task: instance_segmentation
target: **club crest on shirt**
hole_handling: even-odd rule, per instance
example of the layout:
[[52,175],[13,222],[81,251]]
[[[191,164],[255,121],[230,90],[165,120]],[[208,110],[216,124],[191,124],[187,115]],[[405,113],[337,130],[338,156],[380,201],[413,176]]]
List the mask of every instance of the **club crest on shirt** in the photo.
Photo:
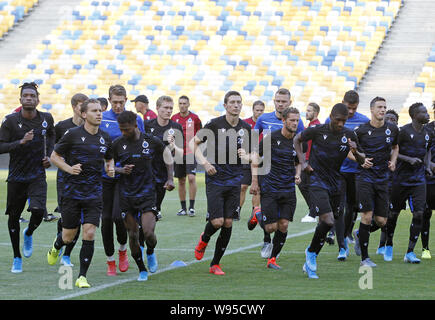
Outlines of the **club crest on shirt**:
[[149,147],[149,143],[148,142],[144,140],[142,146],[144,148],[148,148]]
[[386,135],[391,135],[391,131],[388,127],[385,132]]
[[[188,122],[192,122],[193,121],[191,117],[190,119],[189,117]],[[178,122],[178,119],[177,120]]]
[[244,136],[244,130],[242,129],[240,129],[238,133],[240,137],[241,135],[241,137]]
[[44,120],[42,123],[42,127],[44,128],[47,128],[48,125],[45,119]]
[[428,141],[429,141],[429,136],[427,133],[425,136],[425,140]]
[[100,142],[101,144],[105,144],[105,141],[103,137],[100,137],[99,143]]
[[343,144],[348,142],[347,138],[345,137],[347,136],[343,136],[341,140],[341,141]]
[[170,128],[168,132],[170,135],[174,135],[175,131],[171,128],[171,130]]

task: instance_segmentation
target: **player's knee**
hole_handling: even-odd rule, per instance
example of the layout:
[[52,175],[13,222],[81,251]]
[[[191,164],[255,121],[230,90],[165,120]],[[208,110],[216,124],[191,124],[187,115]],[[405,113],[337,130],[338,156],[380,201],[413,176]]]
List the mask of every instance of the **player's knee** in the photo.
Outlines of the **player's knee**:
[[94,240],[95,236],[95,228],[85,228],[83,231],[83,240]]
[[178,181],[180,186],[185,186],[186,182],[186,177],[182,177],[184,178],[179,178]]
[[428,208],[426,208],[426,209],[423,213],[423,219],[426,220],[430,220],[432,216],[432,210]]
[[413,212],[413,220],[421,221],[423,218],[423,211],[417,211]]
[[196,176],[194,175],[188,175],[188,181],[190,186],[196,184]]
[[224,219],[222,218],[219,218],[211,220],[211,223],[215,229],[218,229],[222,227],[224,223]]
[[264,228],[267,233],[271,233],[275,232],[278,228],[277,223],[274,223],[270,224],[266,224]]
[[319,220],[324,223],[330,227],[333,227],[334,225],[334,216],[331,214],[324,214],[319,217]]
[[375,217],[375,221],[376,225],[380,227],[381,228],[385,226],[386,224],[387,219],[382,217]]

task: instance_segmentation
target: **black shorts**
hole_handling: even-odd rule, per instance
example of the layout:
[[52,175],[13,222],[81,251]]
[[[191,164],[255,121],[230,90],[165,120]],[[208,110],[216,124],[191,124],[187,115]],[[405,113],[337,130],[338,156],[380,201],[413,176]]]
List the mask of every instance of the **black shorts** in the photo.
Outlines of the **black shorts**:
[[214,184],[208,183],[206,186],[207,208],[208,211],[207,216],[210,221],[217,218],[227,218],[238,219],[240,212],[240,186],[219,186]]
[[432,210],[435,210],[435,184],[427,184],[427,195],[426,200],[427,198],[427,207]]
[[315,213],[319,216],[326,213],[332,212],[335,218],[337,218],[343,206],[344,197],[342,193],[330,193],[330,191],[316,186],[310,186],[310,201],[313,209]]
[[389,192],[388,181],[381,183],[371,183],[364,181],[357,180],[358,209],[358,212],[373,212],[373,215],[383,217],[388,217],[389,209]]
[[74,229],[80,226],[80,224],[92,224],[99,228],[100,217],[102,213],[103,204],[101,198],[82,200],[66,198],[63,197],[61,205],[62,207],[61,217],[62,219],[62,227],[66,229]]
[[122,219],[119,201],[119,179],[111,179],[103,178],[102,188],[103,210],[102,215],[103,219],[112,219],[113,221]]
[[271,224],[276,222],[280,219],[285,219],[292,222],[296,206],[296,194],[294,190],[290,192],[269,192],[261,193],[261,207],[263,218],[264,224]]
[[411,212],[424,212],[426,205],[426,184],[423,184],[415,186],[409,186],[393,185],[392,190],[391,200],[392,206],[392,211],[396,212],[400,212],[406,208],[406,200],[408,200]]
[[32,209],[39,209],[44,210],[46,209],[47,189],[47,184],[45,178],[39,178],[29,182],[7,182],[7,196],[6,215],[17,216],[19,217],[24,209],[27,201],[29,201],[28,210],[29,211]]
[[192,160],[190,157],[192,156],[189,156],[189,161],[192,162],[193,160],[193,163],[186,163],[186,155],[184,155],[183,158],[183,163],[179,164],[175,163],[174,168],[174,176],[177,178],[183,178],[190,174],[195,175],[196,175],[197,163],[195,158],[194,156]]
[[244,168],[243,171],[243,175],[241,183],[241,185],[251,185],[252,181],[252,176],[251,169],[249,168]]
[[140,225],[140,218],[142,213],[148,212],[152,212],[156,217],[158,213],[156,206],[156,198],[155,194],[145,197],[136,198],[124,197],[120,196],[120,201],[121,215],[124,220],[127,214],[128,214],[133,216]]

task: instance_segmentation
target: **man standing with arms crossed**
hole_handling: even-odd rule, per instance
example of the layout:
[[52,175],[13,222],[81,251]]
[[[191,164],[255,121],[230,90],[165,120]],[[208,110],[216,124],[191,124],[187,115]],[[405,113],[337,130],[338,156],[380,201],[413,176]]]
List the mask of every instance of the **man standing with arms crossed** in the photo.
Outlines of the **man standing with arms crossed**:
[[19,219],[28,199],[31,216],[28,226],[23,233],[24,240],[23,249],[23,254],[27,259],[33,254],[33,233],[41,223],[46,209],[47,187],[45,170],[50,166],[49,155],[53,149],[55,137],[54,126],[54,121],[50,113],[40,112],[36,108],[39,103],[39,94],[36,83],[23,83],[20,89],[20,102],[23,108],[18,112],[7,115],[0,128],[0,153],[10,153],[9,170],[7,181],[7,196],[6,213],[8,217],[8,226],[14,257],[11,273],[22,273],[22,260],[19,247],[20,241],[20,228]]
[[94,242],[96,229],[99,225],[103,205],[102,192],[102,178],[101,171],[103,167],[109,177],[114,177],[114,167],[112,143],[109,135],[99,128],[102,118],[102,110],[99,101],[95,99],[88,99],[81,106],[82,116],[85,120],[84,126],[70,129],[56,145],[51,157],[52,162],[60,169],[67,173],[64,182],[64,189],[62,195],[62,233],[58,235],[47,255],[49,265],[55,265],[61,249],[65,244],[72,242],[82,223],[82,246],[80,252],[80,267],[79,276],[75,284],[79,288],[90,288],[86,275],[94,253]]
[[[178,100],[178,104],[180,112],[172,116],[171,120],[181,125],[183,129],[184,145],[183,163],[179,163],[175,164],[175,175],[178,179],[178,192],[181,204],[181,208],[176,215],[183,216],[187,214],[191,217],[195,217],[195,211],[194,207],[197,189],[196,180],[196,168],[197,164],[193,153],[188,146],[189,141],[191,140],[202,127],[201,121],[197,115],[189,110],[190,104],[189,98],[186,96],[181,96]],[[186,201],[186,176],[189,183],[189,209],[187,212]]]

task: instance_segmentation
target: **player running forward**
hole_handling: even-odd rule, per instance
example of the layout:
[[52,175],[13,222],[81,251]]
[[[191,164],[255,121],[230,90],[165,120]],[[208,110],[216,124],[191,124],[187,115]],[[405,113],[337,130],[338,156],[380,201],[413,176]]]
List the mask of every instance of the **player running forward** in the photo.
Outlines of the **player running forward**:
[[[259,193],[253,194],[253,191],[251,189],[250,194],[252,194],[252,210],[251,215],[248,221],[248,229],[253,230],[256,226],[258,222],[257,219],[257,215],[261,212],[260,205],[260,197]],[[243,178],[241,183],[240,206],[240,211],[241,213],[246,197],[246,193],[248,188],[251,184],[252,180],[251,169],[249,165],[245,165],[243,172]],[[264,101],[258,100],[253,103],[252,112],[252,116],[243,120],[251,126],[251,130],[253,130],[258,119],[264,112],[265,106]]]
[[20,100],[22,107],[20,111],[6,116],[0,128],[0,153],[9,153],[10,157],[7,184],[7,192],[6,215],[8,215],[8,228],[14,256],[11,273],[22,273],[22,259],[20,251],[20,228],[19,219],[28,199],[29,203],[28,209],[31,213],[29,224],[23,233],[23,254],[27,259],[33,254],[33,233],[41,223],[46,210],[47,188],[45,169],[50,167],[49,155],[53,149],[55,136],[54,129],[54,121],[50,113],[40,112],[36,108],[39,103],[39,94],[36,83],[23,83],[20,92]]
[[[306,257],[306,261],[303,267],[309,278],[318,278],[317,273],[317,257],[325,241],[328,231],[334,226],[334,220],[338,219],[341,212],[340,207],[342,206],[340,168],[344,160],[348,155],[350,151],[361,165],[365,160],[364,155],[357,150],[356,136],[354,132],[344,126],[349,114],[346,104],[339,103],[333,106],[330,116],[330,123],[309,128],[297,135],[294,139],[294,144],[298,159],[302,166],[302,170],[306,170],[310,177],[310,197],[312,205],[319,217],[319,221],[310,245],[305,249]],[[305,162],[305,157],[302,149],[301,142],[312,140],[309,164]]]
[[[156,272],[158,265],[154,249],[157,243],[157,239],[154,232],[155,228],[157,211],[155,206],[156,196],[152,165],[152,160],[155,154],[166,152],[165,162],[166,164],[169,184],[173,186],[173,168],[171,152],[166,148],[161,140],[149,134],[143,133],[138,129],[136,119],[136,114],[130,111],[124,111],[119,115],[117,119],[122,135],[113,142],[114,158],[115,162],[120,164],[120,168],[116,167],[115,171],[120,174],[120,205],[123,218],[128,232],[131,254],[139,269],[139,276],[138,281],[147,281],[148,274],[142,258],[142,253],[139,242],[139,233],[143,232],[147,248],[147,261],[150,272]],[[140,231],[139,224],[143,225]]]
[[[183,153],[181,146],[183,142],[183,129],[181,125],[171,120],[170,120],[173,109],[173,99],[168,96],[160,96],[156,102],[157,118],[145,122],[145,132],[150,134],[160,139],[165,145],[169,146],[174,155],[182,159]],[[163,157],[162,153],[157,153],[153,159],[153,171],[156,184],[156,205],[158,213],[158,219],[161,219],[161,205],[165,196],[166,191],[170,191],[174,189],[174,185],[169,183],[166,166]],[[177,147],[178,144],[181,147]]]
[[[260,176],[253,174],[251,190],[256,194],[261,191],[261,204],[263,220],[265,225],[265,229],[269,234],[274,233],[273,242],[273,248],[270,257],[268,257],[267,267],[278,270],[282,268],[275,262],[286,241],[288,226],[289,222],[293,221],[293,217],[296,206],[296,200],[295,183],[300,183],[300,175],[301,169],[299,164],[297,171],[295,166],[296,154],[293,144],[293,139],[296,133],[300,115],[298,109],[290,107],[282,112],[283,129],[276,130],[262,140],[259,147],[259,156],[265,159],[269,157],[266,153],[270,152],[270,170],[267,174]],[[264,150],[264,141],[270,138],[270,150]],[[257,165],[260,159],[253,161],[253,171],[255,174]]]
[[[73,116],[65,120],[58,122],[55,126],[56,139],[55,142],[57,143],[69,129],[81,126],[84,122],[84,120],[81,116],[81,104],[89,98],[81,93],[76,93],[71,99],[71,104],[73,112]],[[62,214],[61,204],[62,200],[63,185],[65,173],[61,170],[57,170],[56,188],[57,192],[57,203],[58,205],[55,211]],[[79,237],[80,233],[80,229],[78,229],[77,233],[73,241],[65,246],[65,250],[61,259],[60,263],[66,266],[73,266],[70,259],[70,255]],[[57,232],[58,234],[62,232],[62,218],[59,218],[57,225]]]
[[[181,207],[177,214],[179,216],[186,216],[195,217],[195,211],[194,207],[197,190],[196,177],[196,170],[197,164],[193,152],[188,148],[188,143],[202,127],[201,121],[197,115],[189,110],[190,104],[190,99],[186,96],[181,96],[178,100],[178,104],[180,112],[172,116],[171,120],[181,125],[183,129],[184,144],[183,149],[184,149],[183,162],[175,164],[174,170],[175,172],[174,176],[178,178],[178,191]],[[187,210],[186,203],[186,175],[189,185],[189,210]]]
[[405,203],[408,197],[413,217],[410,228],[410,234],[408,248],[407,252],[404,257],[404,262],[415,263],[420,263],[414,252],[414,248],[420,234],[422,226],[423,215],[426,207],[426,187],[425,168],[429,167],[424,165],[429,163],[432,134],[424,125],[429,122],[429,115],[425,106],[421,103],[414,103],[409,108],[409,112],[412,122],[400,128],[398,139],[399,149],[399,153],[397,165],[393,177],[393,185],[391,198],[392,204],[391,214],[387,222],[387,235],[386,246],[384,256],[384,261],[391,261],[393,257],[393,238],[397,220],[401,210],[405,209]]
[[102,118],[101,104],[95,99],[87,99],[81,106],[82,116],[85,120],[84,125],[79,127],[70,129],[57,143],[51,156],[51,161],[60,169],[66,172],[64,179],[64,187],[62,195],[62,233],[57,236],[52,247],[47,254],[47,260],[50,265],[56,264],[61,248],[65,245],[72,242],[82,223],[82,246],[80,252],[80,267],[79,276],[75,284],[78,288],[86,288],[90,287],[86,277],[94,252],[94,242],[96,229],[99,225],[100,217],[102,213],[102,177],[101,172],[103,167],[109,177],[114,177],[114,167],[112,143],[109,135],[99,128]]
[[[258,118],[254,128],[260,133],[260,140],[266,132],[271,132],[283,128],[282,116],[282,112],[287,108],[291,106],[292,102],[291,98],[291,94],[289,90],[285,88],[279,88],[275,94],[273,102],[276,110],[269,113],[264,113]],[[259,220],[253,212],[248,223],[248,229],[251,230],[255,227],[257,221],[263,229],[264,233],[264,237],[263,239],[264,243],[261,252],[261,256],[264,258],[268,258],[270,256],[272,248],[271,238],[269,234],[264,230],[264,226],[262,222],[261,213],[259,215]],[[304,130],[303,122],[300,118],[298,125],[297,133],[298,133]],[[267,131],[263,133],[264,130],[268,130]]]
[[[195,256],[198,261],[202,259],[211,236],[220,230],[216,243],[214,255],[210,265],[209,272],[220,276],[225,274],[220,267],[220,261],[230,240],[233,220],[239,216],[240,192],[241,181],[243,176],[243,165],[241,159],[245,159],[244,164],[249,163],[249,153],[250,126],[239,118],[242,106],[242,97],[237,91],[228,91],[224,98],[225,115],[211,120],[198,133],[190,143],[191,148],[195,153],[198,163],[204,166],[206,173],[205,177],[208,214],[208,221],[195,249]],[[203,155],[199,147],[202,143],[206,143],[207,159]]]
[[[101,231],[104,249],[107,259],[107,270],[106,274],[109,276],[116,276],[116,262],[114,256],[115,251],[113,230],[115,225],[117,240],[119,244],[118,256],[119,260],[119,270],[122,272],[127,272],[129,265],[127,251],[127,242],[128,238],[124,223],[121,215],[119,203],[119,174],[113,178],[109,177],[103,172],[103,214],[101,220]],[[114,85],[109,87],[109,101],[111,106],[110,110],[103,112],[100,128],[108,133],[112,141],[121,136],[117,120],[118,115],[124,111],[127,100],[127,94],[125,88],[120,85]],[[144,131],[142,118],[137,114],[137,121],[139,130]]]
[[[432,133],[431,156],[430,162],[428,162],[428,170],[426,170],[427,175],[426,176],[427,189],[426,204],[426,208],[423,215],[422,227],[421,234],[422,248],[422,252],[421,259],[431,259],[429,247],[430,221],[432,214],[432,212],[435,208],[435,120],[426,126],[428,130]],[[433,105],[434,117],[435,115],[435,101]]]
[[364,152],[366,157],[366,163],[364,163],[356,179],[357,184],[358,206],[361,213],[361,221],[359,226],[359,230],[354,230],[355,248],[356,254],[361,256],[361,265],[364,266],[376,267],[376,264],[372,262],[368,255],[368,246],[370,234],[380,228],[384,227],[386,223],[389,211],[389,177],[395,169],[399,149],[397,144],[398,136],[398,130],[397,126],[389,122],[385,122],[384,118],[387,107],[385,99],[381,97],[376,97],[370,102],[371,120],[355,129],[359,145]]

